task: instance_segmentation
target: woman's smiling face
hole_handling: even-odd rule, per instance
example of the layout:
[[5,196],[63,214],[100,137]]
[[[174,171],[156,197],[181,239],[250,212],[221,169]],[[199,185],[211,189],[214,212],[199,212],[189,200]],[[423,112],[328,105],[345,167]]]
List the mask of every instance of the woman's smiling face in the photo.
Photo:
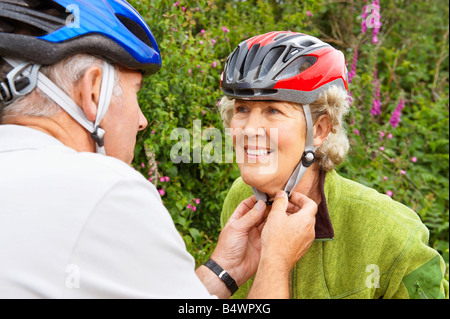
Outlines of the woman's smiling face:
[[292,103],[277,101],[257,101],[235,100],[234,115],[231,122],[232,134],[238,165],[244,182],[271,196],[284,188],[289,178],[298,164],[304,151],[306,134],[306,123],[303,110],[295,107]]

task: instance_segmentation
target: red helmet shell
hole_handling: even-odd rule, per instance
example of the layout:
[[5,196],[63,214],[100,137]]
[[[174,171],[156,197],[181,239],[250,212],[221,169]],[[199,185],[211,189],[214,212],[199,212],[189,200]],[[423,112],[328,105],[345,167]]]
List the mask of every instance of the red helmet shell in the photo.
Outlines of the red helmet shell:
[[289,101],[304,104],[309,104],[315,101],[320,93],[328,87],[334,85],[348,91],[347,72],[343,53],[317,38],[300,33],[279,31],[275,31],[254,37],[242,42],[228,58],[221,79],[221,88],[229,98],[264,100],[276,100]]

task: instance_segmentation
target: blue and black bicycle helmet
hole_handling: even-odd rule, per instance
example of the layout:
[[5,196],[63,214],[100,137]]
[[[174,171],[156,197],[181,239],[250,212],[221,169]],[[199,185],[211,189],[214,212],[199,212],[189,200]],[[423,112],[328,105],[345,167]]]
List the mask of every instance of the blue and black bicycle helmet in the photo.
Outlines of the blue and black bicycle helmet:
[[141,16],[130,4],[123,0],[0,0],[0,57],[8,56],[42,65],[52,65],[72,55],[80,53],[86,53],[100,57],[105,60],[123,65],[127,68],[141,70],[145,74],[154,74],[161,68],[161,58],[157,43],[151,31]]

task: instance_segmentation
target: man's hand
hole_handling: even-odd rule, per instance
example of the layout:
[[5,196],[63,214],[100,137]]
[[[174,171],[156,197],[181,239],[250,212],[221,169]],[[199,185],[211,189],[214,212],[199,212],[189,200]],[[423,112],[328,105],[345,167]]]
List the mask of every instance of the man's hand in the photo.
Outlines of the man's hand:
[[261,258],[255,279],[248,297],[251,298],[290,298],[289,283],[290,273],[295,264],[307,252],[315,237],[315,216],[318,207],[315,202],[304,195],[294,192],[289,203],[285,191],[278,192],[269,215],[262,231],[261,238]]
[[228,221],[221,233],[216,248],[211,257],[216,262],[230,274],[236,280],[238,287],[255,274],[257,268],[259,263],[261,247],[261,241],[260,241],[263,222],[267,216],[268,211],[264,202],[260,201],[256,204],[256,197],[253,196],[241,202]]

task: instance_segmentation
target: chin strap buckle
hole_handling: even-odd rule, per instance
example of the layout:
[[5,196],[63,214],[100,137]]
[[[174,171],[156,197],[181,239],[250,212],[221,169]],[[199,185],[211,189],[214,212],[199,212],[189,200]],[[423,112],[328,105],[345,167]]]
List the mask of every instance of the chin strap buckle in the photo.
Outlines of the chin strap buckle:
[[5,107],[12,103],[16,100],[28,94],[34,90],[37,85],[38,72],[41,66],[37,64],[32,64],[30,61],[25,63],[21,63],[13,68],[7,75],[5,80],[2,82],[0,82],[0,106]]
[[[267,206],[271,206],[272,205],[274,201],[273,199],[271,200],[267,199],[265,202],[265,203]],[[289,201],[291,197],[290,192],[285,190],[286,194],[287,194],[288,200]]]

